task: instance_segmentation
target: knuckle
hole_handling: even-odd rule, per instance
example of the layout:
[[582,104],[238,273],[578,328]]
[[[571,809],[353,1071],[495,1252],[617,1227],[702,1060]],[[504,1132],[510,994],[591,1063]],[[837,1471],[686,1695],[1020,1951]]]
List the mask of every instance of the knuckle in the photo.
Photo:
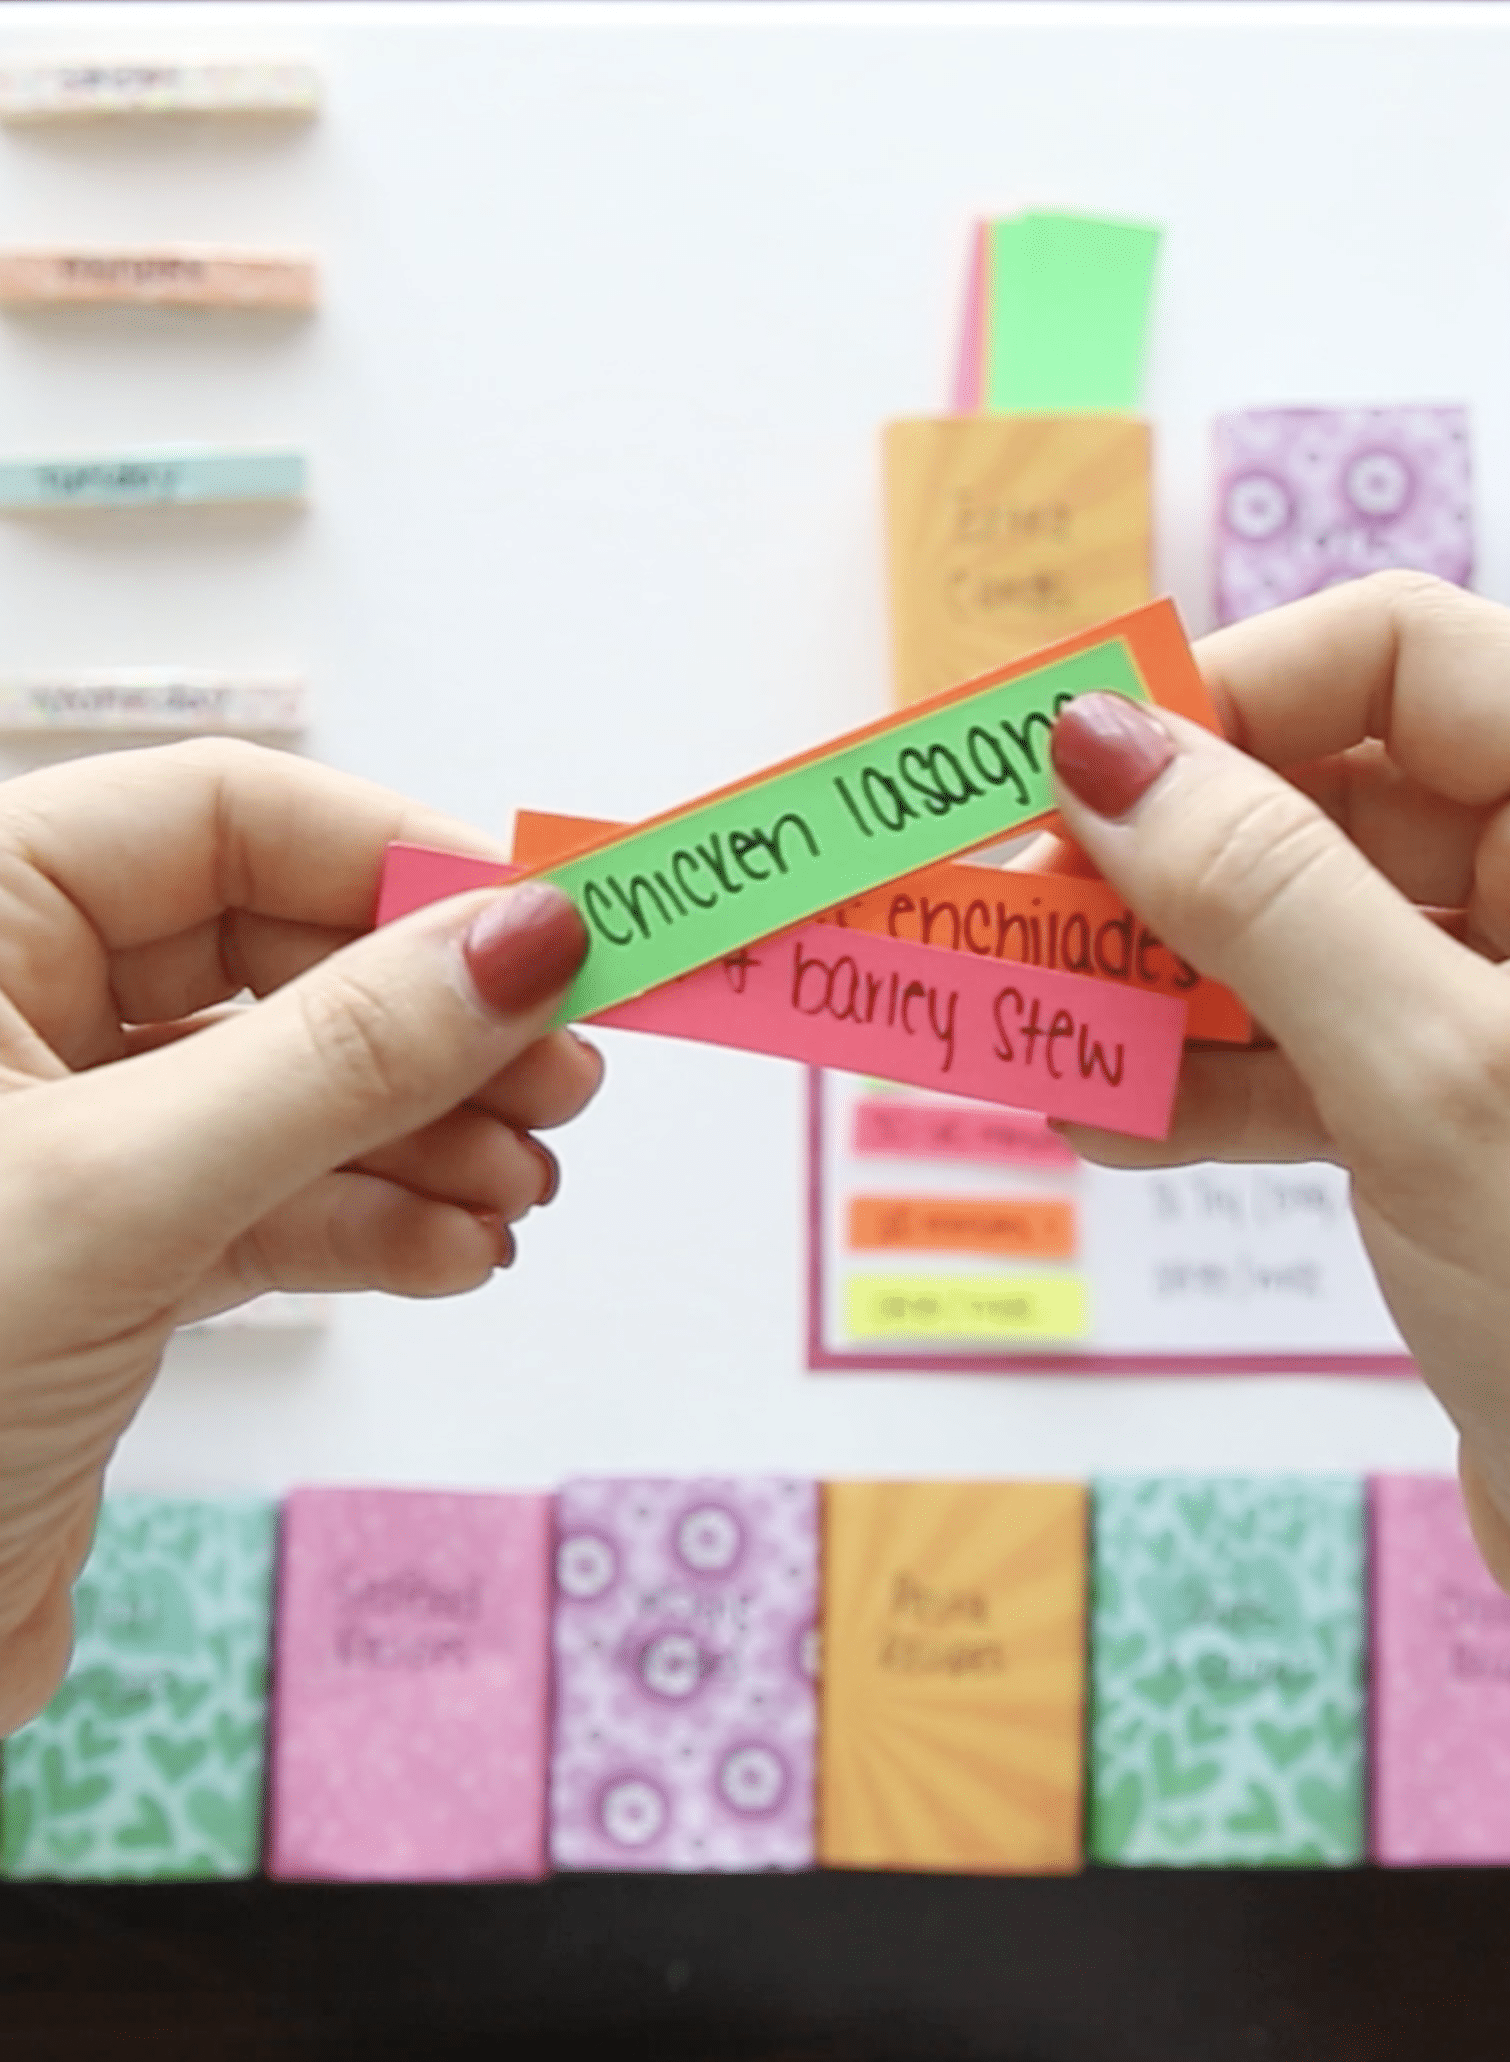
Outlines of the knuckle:
[[1433,1128],[1445,1128],[1455,1158],[1462,1141],[1478,1146],[1494,1142],[1503,1144],[1510,1127],[1510,1003],[1510,999],[1470,1026],[1451,1018],[1431,1023],[1428,1050],[1417,1061],[1421,1106],[1430,1113]]
[[1389,608],[1410,611],[1454,606],[1462,598],[1463,590],[1455,584],[1431,573],[1412,569],[1395,568],[1376,571],[1365,576],[1360,584],[1367,592],[1382,599]]
[[330,1093],[355,1117],[375,1116],[396,1105],[408,1105],[421,1087],[421,1069],[403,1036],[391,1001],[350,971],[325,969],[321,978],[300,989],[297,997],[305,1036]]
[[1166,860],[1159,904],[1173,912],[1168,928],[1198,962],[1219,965],[1240,956],[1253,935],[1286,912],[1298,894],[1304,894],[1317,870],[1336,862],[1339,835],[1321,812],[1297,791],[1276,780],[1247,801],[1237,816],[1211,817],[1193,829],[1180,852]]

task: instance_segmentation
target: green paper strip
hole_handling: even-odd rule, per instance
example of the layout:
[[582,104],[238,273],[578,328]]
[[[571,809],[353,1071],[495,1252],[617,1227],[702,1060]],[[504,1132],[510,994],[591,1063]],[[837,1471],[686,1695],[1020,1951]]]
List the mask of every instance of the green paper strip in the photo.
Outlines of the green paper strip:
[[751,783],[542,873],[576,902],[587,922],[591,948],[556,1021],[587,1018],[892,879],[1010,832],[1053,808],[1046,743],[1053,718],[1070,699],[1090,691],[1112,691],[1142,703],[1152,700],[1124,636],[1114,635],[1101,644],[915,716]]
[[1064,214],[1031,213],[992,223],[985,406],[990,410],[1052,412],[1134,411],[1140,406],[1152,282],[1162,232],[1153,227]]

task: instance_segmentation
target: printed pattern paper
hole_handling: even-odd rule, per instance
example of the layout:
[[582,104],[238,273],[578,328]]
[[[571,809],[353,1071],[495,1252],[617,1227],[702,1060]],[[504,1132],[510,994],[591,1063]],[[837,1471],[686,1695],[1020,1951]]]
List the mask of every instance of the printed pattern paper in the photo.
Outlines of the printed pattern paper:
[[895,701],[905,705],[1149,600],[1151,556],[1150,435],[1147,424],[1119,415],[1012,414],[910,419],[887,424],[883,439]]
[[268,1873],[281,1877],[365,1880],[464,1880],[538,1876],[544,1872],[550,1516],[549,1497],[374,1489],[297,1490],[284,1506]]
[[1473,546],[1468,418],[1460,406],[1340,409],[1262,409],[1219,417],[1215,426],[1218,498],[1216,599],[1218,622],[1225,624],[1383,568],[1412,568],[1466,585],[1472,574]]
[[812,1866],[817,1585],[817,1491],[809,1481],[757,1478],[738,1481],[577,1481],[563,1488],[556,1509],[555,1738],[551,1790],[551,1853],[558,1868],[666,1871],[797,1869]]
[[847,1483],[825,1487],[824,1649],[821,1860],[826,1867],[1053,1872],[1076,1869],[1081,1858],[1086,1559],[1086,1491],[1072,1483]]
[[1510,1597],[1500,1590],[1483,1565],[1469,1531],[1457,1482],[1450,1477],[1381,1477],[1371,1484],[1374,1583],[1372,1851],[1377,1861],[1396,1865],[1510,1862]]
[[68,1678],[43,1713],[4,1744],[3,1861],[8,1876],[91,1879],[241,1877],[256,1871],[261,1833],[267,1658],[275,1513],[270,1503],[172,1501],[124,1496],[105,1501],[90,1558],[75,1590],[77,1639]]
[[1135,1478],[1102,1482],[1094,1488],[1092,1854],[1099,1861],[1129,1864],[1353,1864],[1363,1847],[1364,1537],[1362,1484],[1352,1479]]

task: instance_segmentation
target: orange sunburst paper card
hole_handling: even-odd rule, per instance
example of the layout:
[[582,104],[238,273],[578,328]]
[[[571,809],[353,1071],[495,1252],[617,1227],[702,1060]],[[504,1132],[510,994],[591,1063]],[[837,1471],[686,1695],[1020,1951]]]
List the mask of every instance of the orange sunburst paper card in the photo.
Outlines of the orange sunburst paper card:
[[1053,1483],[833,1483],[825,1488],[823,1668],[818,1860],[823,1867],[992,1873],[1060,1873],[1081,1867],[1087,1497],[1078,1485]]

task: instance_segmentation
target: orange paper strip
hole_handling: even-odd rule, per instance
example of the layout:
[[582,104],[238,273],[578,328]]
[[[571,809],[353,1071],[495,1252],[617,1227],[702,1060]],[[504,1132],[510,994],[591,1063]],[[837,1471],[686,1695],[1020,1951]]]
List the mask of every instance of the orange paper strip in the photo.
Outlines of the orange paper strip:
[[1036,1198],[996,1199],[856,1196],[849,1201],[848,1240],[851,1251],[946,1251],[1055,1260],[1072,1259],[1076,1244],[1075,1210],[1069,1200]]

